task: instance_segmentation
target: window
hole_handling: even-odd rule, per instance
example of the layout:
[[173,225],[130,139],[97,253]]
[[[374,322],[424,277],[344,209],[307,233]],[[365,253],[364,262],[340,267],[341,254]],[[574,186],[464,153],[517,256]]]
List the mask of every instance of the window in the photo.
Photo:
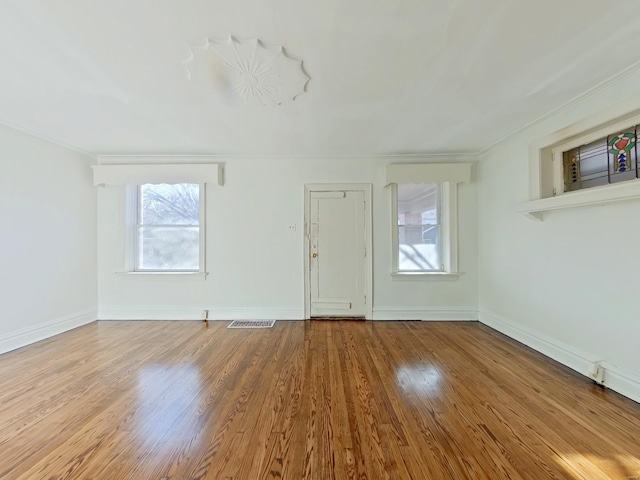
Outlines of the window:
[[445,183],[392,184],[393,206],[393,272],[398,274],[433,273],[456,273],[455,210],[456,183],[443,182]]
[[204,270],[203,202],[204,190],[200,184],[186,183],[166,184],[144,184],[135,186],[135,219],[133,237],[134,252],[133,257],[133,271],[142,272],[198,272]]
[[640,111],[627,111],[628,105],[619,104],[564,127],[532,143],[529,150],[529,175],[530,185],[529,200],[518,205],[517,209],[531,218],[541,221],[548,212],[594,205],[602,205],[640,198],[640,175],[638,163],[637,133],[640,126]]
[[636,179],[639,175],[637,157],[637,126],[605,136],[586,144],[582,144],[566,150],[562,146],[554,151],[556,157],[562,156],[562,165],[563,177],[562,193]]
[[440,186],[436,184],[401,184],[397,186],[398,244],[398,271],[443,271],[443,266],[441,262],[440,241]]
[[390,186],[392,202],[392,275],[458,275],[457,254],[457,194],[458,184],[469,184],[471,180],[471,164],[451,162],[444,163],[390,164],[386,166],[386,185]]

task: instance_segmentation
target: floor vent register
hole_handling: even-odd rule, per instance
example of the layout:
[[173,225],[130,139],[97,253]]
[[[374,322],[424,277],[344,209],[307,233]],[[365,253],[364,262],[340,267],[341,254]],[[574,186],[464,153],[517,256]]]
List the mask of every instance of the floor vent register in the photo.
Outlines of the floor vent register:
[[245,321],[247,320],[235,320],[229,324],[227,328],[251,329],[252,328],[271,328],[275,325],[275,320]]

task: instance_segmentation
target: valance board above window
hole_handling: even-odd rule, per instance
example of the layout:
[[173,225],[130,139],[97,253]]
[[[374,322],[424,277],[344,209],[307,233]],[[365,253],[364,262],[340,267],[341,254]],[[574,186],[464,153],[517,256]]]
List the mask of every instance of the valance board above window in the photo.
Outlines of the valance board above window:
[[132,184],[189,183],[211,183],[223,185],[223,164],[121,164],[96,165],[92,166],[95,186]]
[[386,180],[385,185],[394,184],[413,184],[450,182],[455,184],[460,183],[470,184],[471,170],[471,163],[446,163],[444,164],[397,164],[387,165],[386,170]]

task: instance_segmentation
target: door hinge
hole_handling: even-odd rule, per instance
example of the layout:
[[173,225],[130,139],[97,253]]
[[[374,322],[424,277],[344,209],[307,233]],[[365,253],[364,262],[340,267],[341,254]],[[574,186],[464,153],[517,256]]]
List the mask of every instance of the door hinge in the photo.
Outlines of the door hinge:
[[364,256],[366,259],[367,255],[367,249],[365,245],[364,250]]
[[364,298],[364,303],[366,306],[367,302],[367,297],[365,293]]

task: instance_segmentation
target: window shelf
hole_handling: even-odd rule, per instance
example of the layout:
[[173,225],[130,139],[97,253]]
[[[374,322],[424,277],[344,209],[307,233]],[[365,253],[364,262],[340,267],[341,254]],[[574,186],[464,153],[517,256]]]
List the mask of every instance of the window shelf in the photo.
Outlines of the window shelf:
[[421,272],[392,272],[391,274],[392,278],[399,279],[421,279],[432,278],[457,278],[464,273],[458,272]]
[[615,184],[607,185],[566,193],[558,196],[529,201],[518,206],[518,211],[527,215],[531,218],[541,221],[543,220],[544,213],[557,210],[587,206],[602,205],[627,201],[636,199],[640,199],[640,180],[632,180]]
[[205,280],[209,274],[208,272],[171,271],[119,271],[113,273],[134,278],[159,279],[188,280]]

